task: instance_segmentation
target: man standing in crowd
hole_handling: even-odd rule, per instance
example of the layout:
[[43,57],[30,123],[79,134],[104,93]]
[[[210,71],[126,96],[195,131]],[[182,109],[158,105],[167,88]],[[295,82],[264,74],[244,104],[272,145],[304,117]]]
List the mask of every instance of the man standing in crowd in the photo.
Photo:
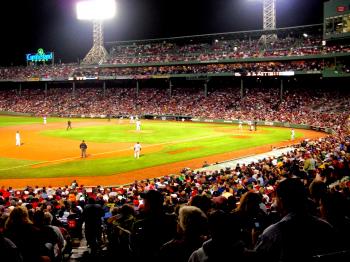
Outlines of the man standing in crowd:
[[21,140],[19,131],[17,131],[16,134],[16,146],[20,146],[21,144]]
[[86,158],[86,154],[87,146],[84,140],[83,140],[81,144],[80,143],[81,154],[81,158]]
[[67,130],[70,129],[72,129],[71,122],[69,119],[67,122]]
[[134,146],[134,157],[138,159],[140,156],[140,152],[142,147],[141,146],[139,142],[137,142]]
[[148,190],[148,191],[141,193],[140,196],[143,200],[143,207],[141,210],[141,219],[137,220],[133,225],[129,241],[129,247],[132,253],[133,261],[142,261],[142,259],[147,258],[147,261],[163,261],[161,260],[157,260],[157,256],[160,248],[163,244],[171,240],[176,235],[176,216],[166,213],[163,208],[164,197],[161,192],[153,190]]
[[304,163],[304,167],[303,168],[308,174],[308,175],[310,178],[313,177],[316,171],[317,162],[316,161],[311,153],[312,152],[307,151],[305,154],[304,159],[305,159]]
[[102,229],[101,231],[102,218],[104,215],[104,211],[101,206],[101,205],[96,203],[95,199],[91,197],[91,198],[88,199],[88,203],[85,207],[83,213],[83,219],[85,223],[85,234],[87,242],[91,250],[91,254],[95,254],[98,248],[99,242],[101,241],[101,237]]

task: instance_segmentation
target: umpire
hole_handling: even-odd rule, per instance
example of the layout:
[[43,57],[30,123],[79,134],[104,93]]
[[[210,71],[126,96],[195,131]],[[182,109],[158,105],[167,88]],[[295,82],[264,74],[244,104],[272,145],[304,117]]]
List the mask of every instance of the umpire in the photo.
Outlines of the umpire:
[[86,158],[86,154],[87,146],[84,140],[83,139],[81,145],[80,143],[81,154],[81,158]]

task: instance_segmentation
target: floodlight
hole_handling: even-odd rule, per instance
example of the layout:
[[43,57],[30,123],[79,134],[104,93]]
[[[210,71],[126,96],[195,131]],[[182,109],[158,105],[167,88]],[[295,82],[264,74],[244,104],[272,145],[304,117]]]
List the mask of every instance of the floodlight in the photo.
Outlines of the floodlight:
[[306,39],[308,36],[308,34],[307,33],[303,33],[303,35]]
[[77,17],[79,20],[103,20],[107,19],[112,18],[115,16],[116,12],[116,4],[115,0],[90,0],[88,1],[84,1],[78,2],[76,5]]
[[77,16],[78,20],[88,20],[93,21],[93,46],[83,60],[83,63],[90,64],[100,64],[106,62],[108,55],[106,50],[103,45],[103,29],[102,22],[107,19],[114,17],[116,13],[116,4],[115,0],[86,0],[84,1],[78,2],[76,6]]

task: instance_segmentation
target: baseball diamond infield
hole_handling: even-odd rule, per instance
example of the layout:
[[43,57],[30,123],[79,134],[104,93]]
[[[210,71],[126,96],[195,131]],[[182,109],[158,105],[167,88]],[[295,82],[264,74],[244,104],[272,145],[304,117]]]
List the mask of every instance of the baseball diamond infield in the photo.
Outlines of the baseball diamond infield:
[[[316,138],[325,136],[324,133],[307,130],[297,130],[295,140],[290,142],[290,129],[271,127],[258,127],[258,131],[251,131],[245,126],[243,131],[238,130],[237,125],[227,124],[199,123],[185,122],[150,121],[142,120],[141,132],[135,132],[135,124],[131,124],[128,120],[113,120],[109,122],[105,119],[72,119],[72,130],[66,130],[66,119],[48,118],[48,124],[44,125],[41,118],[29,118],[0,116],[0,185],[21,188],[27,185],[36,186],[63,186],[71,183],[76,178],[81,185],[117,185],[129,183],[137,180],[178,173],[183,167],[196,168],[201,167],[204,161],[212,163],[264,152],[270,151],[272,147],[286,146],[306,138]],[[85,160],[80,158],[79,144],[84,138],[87,142],[88,148],[88,156]],[[133,159],[133,146],[137,140],[142,144],[141,159]],[[15,146],[15,132],[20,131],[22,146]]]

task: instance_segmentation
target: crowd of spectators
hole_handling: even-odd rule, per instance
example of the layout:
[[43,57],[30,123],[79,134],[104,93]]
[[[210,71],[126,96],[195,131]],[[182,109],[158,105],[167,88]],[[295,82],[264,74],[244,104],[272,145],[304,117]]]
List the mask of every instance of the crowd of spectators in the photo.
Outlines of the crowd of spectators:
[[317,55],[333,53],[350,52],[349,46],[339,45],[326,46],[322,45],[322,39],[321,35],[315,34],[310,35],[298,37],[286,36],[281,37],[271,43],[265,44],[261,42],[258,38],[241,39],[237,38],[229,39],[214,39],[210,42],[204,39],[202,41],[197,40],[198,43],[193,43],[190,38],[186,42],[179,43],[167,41],[159,42],[151,42],[147,43],[143,42],[127,44],[117,44],[110,49],[110,58],[108,63],[113,64],[134,64],[157,63],[169,62],[196,61],[204,62],[209,61],[219,61],[229,59],[239,59],[265,57],[277,57]]
[[173,87],[171,96],[169,90],[159,87],[150,87],[140,88],[137,97],[135,88],[117,87],[109,87],[105,89],[90,87],[86,88],[76,87],[73,94],[73,88],[49,88],[45,94],[45,89],[27,88],[22,88],[20,95],[18,89],[4,89],[0,91],[0,110],[34,114],[35,115],[58,115],[62,116],[73,115],[84,115],[88,117],[92,115],[110,115],[114,116],[143,115],[153,115],[157,116],[168,115],[173,115],[214,119],[239,119],[249,121],[254,120],[286,122],[300,124],[306,124],[321,127],[329,127],[335,130],[342,129],[349,113],[349,93],[341,87],[337,88],[286,88],[280,101],[280,90],[276,88],[253,87],[245,88],[242,98],[240,88],[227,86],[209,88],[207,96],[205,96],[203,87]]
[[162,66],[120,67],[98,67],[88,68],[77,65],[34,66],[22,67],[14,67],[0,68],[0,79],[3,80],[30,81],[49,80],[63,80],[84,78],[97,78],[106,76],[110,77],[127,76],[131,78],[143,77],[151,75],[194,74],[210,74],[227,73],[238,74],[244,76],[250,73],[269,72],[300,71],[322,71],[325,67],[324,62],[317,60],[301,60],[299,61],[271,62],[243,63],[226,64],[220,63],[201,65],[184,65]]
[[117,67],[85,68],[80,68],[74,71],[72,75],[75,79],[83,77],[89,77],[112,76],[116,77],[121,76],[129,76],[130,79],[134,78],[143,77],[151,75],[168,75],[191,74],[212,74],[225,73],[238,74],[242,76],[248,75],[249,73],[272,72],[299,71],[321,71],[324,67],[324,63],[321,61],[312,60],[310,61],[306,60],[304,61],[270,62],[247,63],[221,64],[191,65],[156,66],[138,67]]
[[144,180],[117,187],[104,186],[86,187],[75,181],[69,186],[59,187],[27,187],[23,189],[0,188],[0,251],[5,261],[61,261],[72,248],[72,238],[80,239],[85,235],[93,259],[126,259],[130,261],[139,261],[145,257],[154,261],[200,261],[229,260],[233,257],[250,261],[260,258],[271,261],[290,261],[321,258],[330,261],[346,261],[349,257],[350,209],[350,138],[348,134],[349,120],[349,93],[339,88],[326,89],[286,88],[280,102],[278,89],[260,87],[246,88],[241,99],[239,88],[209,88],[208,98],[204,96],[203,90],[192,87],[174,88],[170,97],[167,89],[148,87],[140,89],[139,97],[132,88],[107,88],[104,95],[102,88],[76,88],[74,97],[70,88],[50,88],[45,95],[44,89],[23,89],[20,96],[16,90],[7,89],[0,92],[0,108],[4,110],[31,111],[42,113],[62,112],[91,113],[131,113],[138,112],[158,114],[185,114],[213,118],[278,120],[332,127],[337,133],[317,140],[304,140],[288,153],[254,162],[216,171],[196,171],[186,168],[174,175]]
[[340,132],[337,136],[330,136],[316,140],[304,140],[291,151],[280,156],[266,158],[262,160],[218,171],[194,171],[184,167],[179,174],[139,181],[127,185],[116,187],[99,186],[85,187],[74,180],[70,186],[58,187],[27,187],[23,189],[0,188],[0,227],[1,241],[6,241],[6,245],[2,245],[1,256],[15,261],[61,261],[63,255],[69,247],[70,237],[81,238],[84,231],[93,256],[98,256],[102,244],[107,245],[106,255],[110,258],[127,259],[131,261],[138,261],[146,256],[156,261],[211,261],[215,259],[230,259],[234,256],[250,261],[262,258],[272,261],[294,261],[298,259],[314,259],[318,256],[325,258],[331,255],[330,261],[346,261],[350,247],[348,236],[350,232],[350,169],[350,137]]
[[77,67],[78,69],[78,64],[58,64],[54,65],[36,65],[27,66],[7,67],[0,67],[0,80],[15,80],[19,81],[32,80],[42,78],[50,80],[51,79],[68,79],[68,78]]

